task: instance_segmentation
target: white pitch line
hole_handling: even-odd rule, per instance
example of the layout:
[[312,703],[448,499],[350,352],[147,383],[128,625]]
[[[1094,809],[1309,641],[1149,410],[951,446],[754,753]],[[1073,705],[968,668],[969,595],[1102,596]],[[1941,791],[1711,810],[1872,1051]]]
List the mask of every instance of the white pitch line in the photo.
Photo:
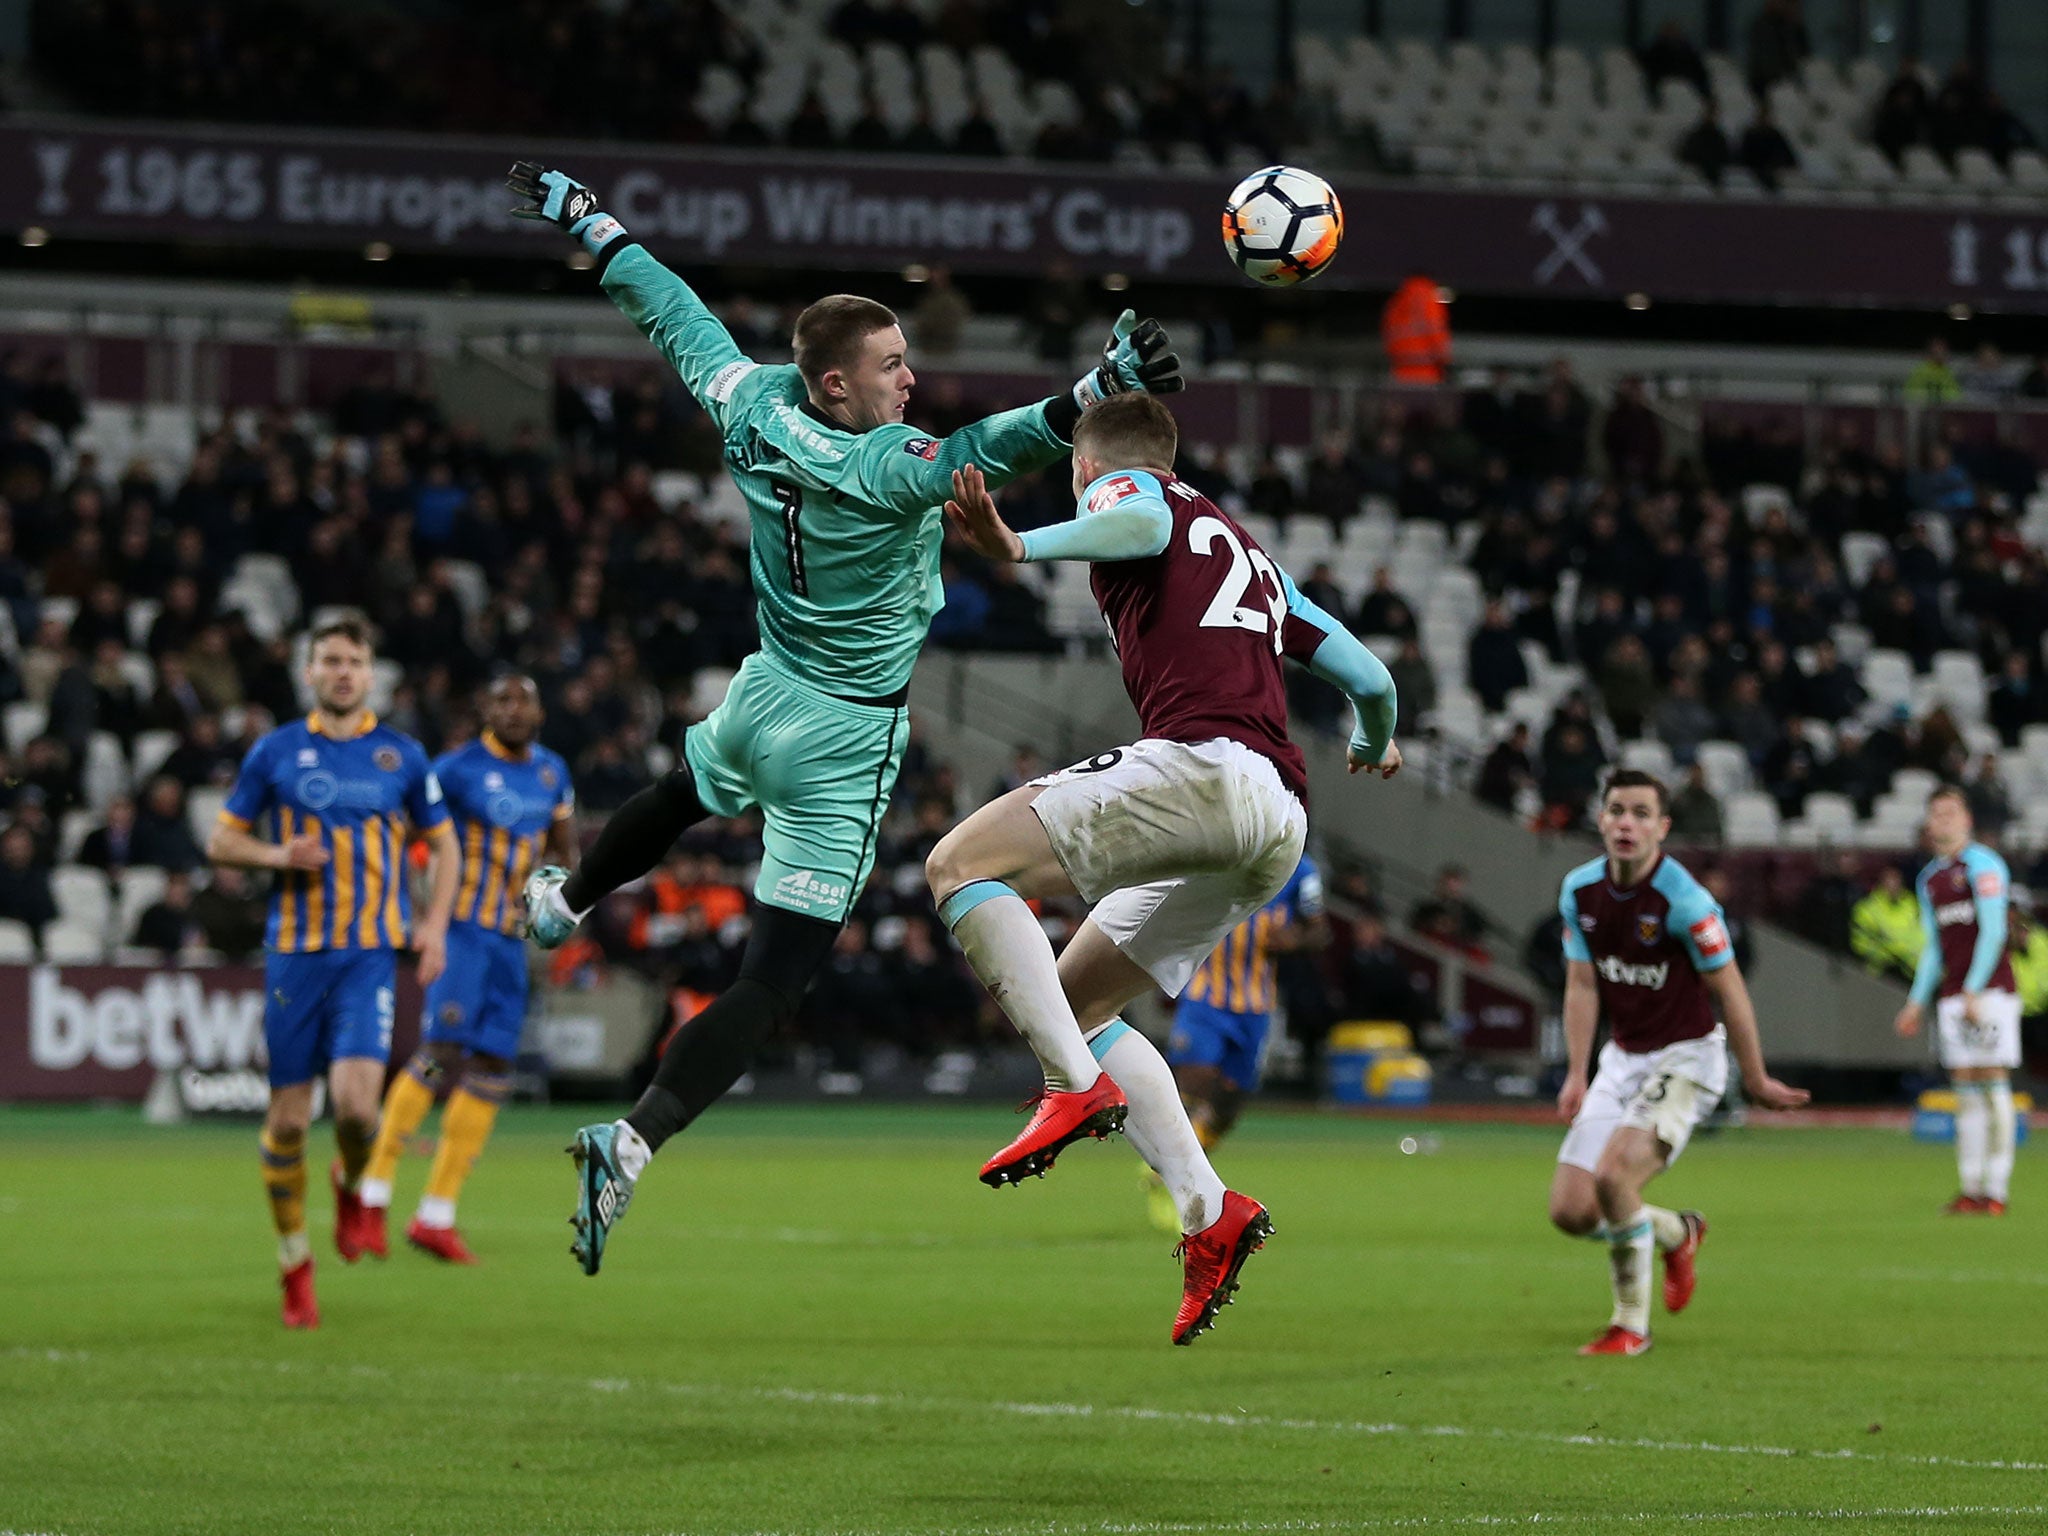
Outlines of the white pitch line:
[[[922,1527],[918,1529],[853,1527],[824,1530],[752,1530],[726,1533],[730,1536],[1270,1536],[1292,1533],[1484,1529],[1588,1529],[1606,1527],[1661,1527],[1756,1524],[1795,1521],[1844,1523],[1889,1520],[2037,1517],[2048,1515],[2048,1506],[1959,1505],[1876,1508],[1780,1509],[1719,1512],[1623,1512],[1614,1514],[1531,1512],[1527,1514],[1348,1518],[1342,1521],[1299,1520],[1260,1522],[1116,1522]],[[706,1536],[701,1531],[669,1536]]]
[[[1451,1439],[1756,1458],[1871,1463],[2022,1473],[2048,1472],[2048,1462],[1680,1440],[1466,1426],[1301,1418],[1127,1405],[963,1399],[787,1387],[750,1387],[614,1377],[574,1378],[527,1372],[501,1373],[486,1377],[465,1370],[462,1378],[474,1385],[485,1381],[560,1389],[570,1386],[608,1395],[644,1391],[707,1400],[777,1402],[800,1406],[884,1410],[951,1415],[971,1412],[1042,1419],[1092,1419],[1290,1433]],[[303,1371],[384,1379],[399,1373],[383,1367],[280,1360],[187,1360],[161,1362],[162,1368],[289,1373]],[[4,1357],[50,1363],[121,1362],[88,1351],[14,1347]],[[413,1375],[433,1374],[433,1368],[409,1365],[401,1369]]]

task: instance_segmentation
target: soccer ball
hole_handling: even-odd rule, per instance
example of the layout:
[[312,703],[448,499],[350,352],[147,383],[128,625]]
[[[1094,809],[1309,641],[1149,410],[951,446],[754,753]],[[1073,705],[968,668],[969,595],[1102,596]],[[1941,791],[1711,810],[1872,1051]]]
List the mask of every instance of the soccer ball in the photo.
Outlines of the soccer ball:
[[1343,234],[1343,211],[1334,190],[1320,176],[1293,166],[1269,166],[1246,177],[1231,193],[1222,216],[1223,239],[1232,261],[1250,278],[1269,286],[1292,286],[1314,277],[1333,259]]

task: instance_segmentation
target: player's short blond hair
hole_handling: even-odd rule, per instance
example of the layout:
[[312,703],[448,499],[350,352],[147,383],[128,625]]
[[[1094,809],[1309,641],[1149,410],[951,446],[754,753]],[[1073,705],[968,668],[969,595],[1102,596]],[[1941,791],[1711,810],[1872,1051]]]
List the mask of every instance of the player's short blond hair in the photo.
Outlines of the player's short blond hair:
[[1088,408],[1079,419],[1074,438],[1074,448],[1104,467],[1172,470],[1178,445],[1177,422],[1168,407],[1150,394],[1134,391],[1111,396]]

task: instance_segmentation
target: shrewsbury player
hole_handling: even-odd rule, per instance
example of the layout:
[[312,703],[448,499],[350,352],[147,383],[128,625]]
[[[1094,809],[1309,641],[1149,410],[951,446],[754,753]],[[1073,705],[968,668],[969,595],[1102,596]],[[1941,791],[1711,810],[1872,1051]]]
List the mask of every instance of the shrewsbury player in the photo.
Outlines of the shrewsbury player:
[[[1621,769],[1606,780],[1599,823],[1606,854],[1568,873],[1559,900],[1567,978],[1564,1017],[1569,1060],[1557,1107],[1571,1125],[1559,1155],[1550,1197],[1550,1220],[1567,1235],[1595,1238],[1609,1245],[1615,1310],[1608,1328],[1578,1352],[1583,1355],[1640,1355],[1650,1348],[1649,1262],[1653,1246],[1664,1255],[1664,1302],[1672,1314],[1689,1304],[1695,1285],[1694,1259],[1707,1228],[1702,1216],[1643,1204],[1642,1189],[1675,1160],[1724,1092],[1731,1044],[1749,1097],[1765,1108],[1788,1109],[1807,1103],[1810,1095],[1773,1079],[1766,1069],[1753,1009],[1718,905],[1692,875],[1660,851],[1671,828],[1664,785],[1646,772]],[[1611,1034],[1589,1088],[1586,1077],[1597,1025],[1604,1011]]]
[[[340,1156],[330,1174],[336,1201],[335,1243],[343,1259],[353,1263],[369,1244],[357,1187],[372,1145],[394,1017],[397,950],[407,945],[411,908],[404,855],[409,825],[429,839],[431,892],[426,913],[410,931],[421,981],[430,986],[442,972],[459,856],[439,787],[421,744],[379,723],[367,707],[372,658],[368,627],[362,619],[344,616],[313,632],[305,677],[317,706],[307,719],[271,730],[250,749],[208,844],[215,862],[278,871],[267,927],[265,1035],[271,1093],[262,1139],[263,1174],[279,1239],[286,1327],[318,1326],[311,1253],[305,1230],[305,1141],[311,1118],[313,1079],[326,1071]],[[255,826],[268,817],[276,840],[256,836]]]
[[[1306,828],[1306,761],[1289,738],[1281,656],[1292,656],[1351,697],[1356,723],[1346,752],[1351,770],[1393,775],[1402,760],[1391,739],[1397,704],[1390,675],[1362,644],[1302,595],[1246,532],[1173,473],[1177,425],[1164,404],[1137,393],[1095,404],[1077,426],[1074,451],[1075,520],[1018,536],[1005,525],[976,468],[961,471],[947,510],[982,555],[1005,560],[1088,559],[1092,587],[1113,636],[1142,739],[1011,791],[970,816],[934,848],[925,868],[939,911],[981,979],[1041,1059],[1047,1086],[1025,1131],[984,1165],[980,1177],[995,1188],[1045,1171],[1068,1143],[1121,1129],[1173,1195],[1183,1236],[1184,1286],[1172,1342],[1191,1344],[1235,1291],[1241,1266],[1273,1230],[1264,1207],[1220,1182],[1191,1123],[1170,1069],[1155,1047],[1118,1017],[1125,1005],[1155,987],[1177,996],[1223,936],[1280,891],[1300,863]],[[1077,895],[1094,909],[1057,961],[1027,901]]]
[[686,734],[681,765],[613,815],[578,872],[539,871],[528,890],[528,933],[545,948],[560,944],[601,896],[652,868],[688,825],[759,805],[765,822],[755,918],[738,981],[673,1038],[647,1091],[624,1120],[579,1131],[574,1147],[581,1186],[573,1252],[591,1275],[649,1157],[737,1081],[768,1032],[793,1015],[872,869],[876,833],[906,746],[908,677],[943,593],[938,576],[944,502],[953,469],[978,462],[1000,482],[1063,458],[1083,407],[1118,391],[1180,389],[1179,367],[1158,324],[1121,317],[1097,366],[1067,394],[932,438],[903,422],[913,380],[895,315],[871,300],[840,294],[813,303],[795,322],[793,366],[761,366],[748,359],[690,289],[599,209],[597,195],[559,173],[522,161],[507,184],[530,204],[514,212],[561,225],[598,259],[603,287],[671,362],[723,434],[725,462],[752,511],[751,569],[763,649],[746,659],[721,706]]
[[476,1262],[455,1229],[456,1204],[466,1178],[484,1149],[505,1096],[527,1012],[529,975],[523,936],[525,882],[544,854],[560,865],[572,859],[574,800],[566,762],[535,739],[544,717],[536,684],[527,676],[507,676],[490,687],[482,736],[434,762],[462,853],[462,872],[449,931],[447,969],[425,993],[421,1046],[387,1092],[375,1147],[361,1189],[373,1252],[384,1257],[392,1182],[405,1141],[420,1125],[440,1089],[451,1084],[435,1159],[406,1238],[412,1245],[441,1260],[466,1264]]
[[[1321,946],[1327,939],[1321,876],[1313,861],[1304,857],[1280,892],[1231,931],[1196,970],[1177,1006],[1166,1054],[1194,1130],[1205,1149],[1213,1149],[1234,1125],[1246,1097],[1257,1090],[1277,993],[1275,956]],[[1151,1177],[1151,1217],[1164,1230],[1178,1231],[1180,1219],[1170,1196],[1156,1175]]]
[[2017,1122],[2009,1074],[2020,1064],[2020,1007],[2007,944],[2010,875],[2000,855],[1973,840],[1974,821],[1963,792],[1952,785],[1935,789],[1926,806],[1926,837],[1935,856],[1916,880],[1924,943],[1908,1002],[1896,1018],[1897,1033],[1908,1038],[1918,1034],[1927,1002],[1936,998],[1938,1052],[1956,1093],[1955,1137],[1961,1191],[1946,1209],[1951,1214],[2004,1214],[2015,1153]]

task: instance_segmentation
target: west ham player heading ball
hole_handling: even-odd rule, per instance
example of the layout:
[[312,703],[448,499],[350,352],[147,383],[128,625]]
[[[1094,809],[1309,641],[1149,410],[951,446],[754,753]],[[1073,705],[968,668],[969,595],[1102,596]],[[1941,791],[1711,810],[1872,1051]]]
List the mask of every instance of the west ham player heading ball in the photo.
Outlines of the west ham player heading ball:
[[[1004,524],[976,468],[958,472],[948,511],[977,550],[997,560],[1088,559],[1092,587],[1113,635],[1143,737],[1013,791],[979,810],[933,849],[926,870],[940,913],[978,974],[1041,1059],[1048,1086],[1028,1127],[984,1166],[981,1178],[996,1187],[1044,1170],[1071,1140],[1121,1129],[1174,1195],[1183,1234],[1184,1288],[1172,1341],[1184,1345],[1209,1327],[1272,1225],[1260,1203],[1222,1186],[1193,1130],[1169,1068],[1154,1046],[1117,1015],[1155,985],[1176,996],[1222,937],[1279,891],[1300,862],[1305,833],[1306,763],[1288,736],[1281,656],[1291,655],[1348,693],[1357,719],[1347,753],[1351,770],[1393,775],[1402,760],[1391,739],[1396,710],[1390,675],[1362,644],[1306,598],[1245,531],[1170,472],[1178,445],[1174,416],[1157,399],[1132,394],[1089,407],[1074,434],[1075,520],[1019,536]],[[1094,910],[1057,961],[1026,900],[1079,894]]]
[[[1810,1096],[1769,1076],[1753,1011],[1718,904],[1689,872],[1661,851],[1671,826],[1665,787],[1648,773],[1622,769],[1607,779],[1598,822],[1606,854],[1569,872],[1559,892],[1567,982],[1564,1016],[1569,1060],[1557,1107],[1572,1124],[1561,1149],[1550,1198],[1550,1219],[1565,1234],[1594,1238],[1609,1246],[1614,1302],[1611,1324],[1579,1353],[1636,1356],[1651,1348],[1649,1266],[1652,1247],[1663,1254],[1665,1310],[1676,1314],[1688,1304],[1695,1288],[1694,1259],[1708,1226],[1698,1211],[1676,1212],[1642,1202],[1644,1186],[1672,1164],[1726,1089],[1728,1051],[1732,1046],[1748,1096],[1764,1108],[1787,1109],[1806,1104]],[[1597,1025],[1603,1012],[1611,1033],[1589,1087],[1587,1072]]]

